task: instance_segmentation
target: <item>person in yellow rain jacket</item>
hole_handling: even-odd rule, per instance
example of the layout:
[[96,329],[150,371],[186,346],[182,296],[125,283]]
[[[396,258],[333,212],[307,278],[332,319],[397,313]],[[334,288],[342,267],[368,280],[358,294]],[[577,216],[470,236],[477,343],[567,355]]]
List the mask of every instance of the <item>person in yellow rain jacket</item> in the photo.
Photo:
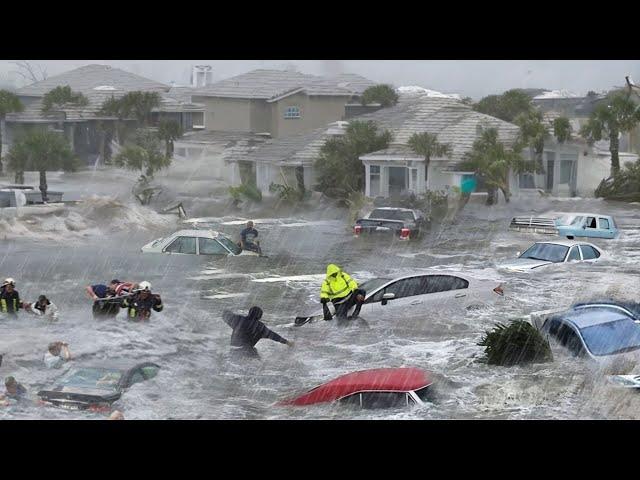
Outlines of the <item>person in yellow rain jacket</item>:
[[357,305],[351,318],[357,317],[360,311],[366,293],[358,288],[357,282],[335,264],[328,264],[326,277],[321,286],[320,299],[323,306],[324,319],[328,321],[332,319],[327,303],[332,302],[335,308],[335,314],[338,319],[346,319],[348,312],[353,305]]

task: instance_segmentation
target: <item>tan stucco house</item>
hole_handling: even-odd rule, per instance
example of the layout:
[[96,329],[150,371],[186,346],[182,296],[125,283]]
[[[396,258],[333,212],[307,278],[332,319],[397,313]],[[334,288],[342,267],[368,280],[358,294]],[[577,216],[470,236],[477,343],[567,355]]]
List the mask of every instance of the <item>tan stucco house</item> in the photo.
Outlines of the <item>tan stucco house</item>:
[[342,120],[345,116],[345,105],[351,103],[358,98],[367,87],[374,85],[372,81],[354,74],[345,74],[329,78],[288,71],[259,69],[193,90],[191,100],[205,106],[204,128],[210,131],[260,133],[268,133],[274,138],[303,133],[325,126],[331,122]]

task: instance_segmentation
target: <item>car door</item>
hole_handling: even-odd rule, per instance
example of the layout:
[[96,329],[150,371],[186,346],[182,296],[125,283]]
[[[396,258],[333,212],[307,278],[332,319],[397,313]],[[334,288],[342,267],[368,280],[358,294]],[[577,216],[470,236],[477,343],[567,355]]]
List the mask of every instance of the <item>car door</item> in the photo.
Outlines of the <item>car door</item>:
[[577,245],[575,245],[570,249],[569,253],[566,258],[565,262],[579,261],[583,260],[579,249]]
[[600,257],[600,252],[592,247],[592,246],[584,244],[581,244],[580,247],[582,253],[583,261],[587,261],[594,262]]
[[425,275],[423,285],[423,293],[421,296],[423,306],[431,310],[436,309],[441,309],[453,307],[457,308],[462,307],[468,302],[469,298],[468,281],[457,276],[451,275]]
[[176,254],[189,254],[194,255],[197,253],[196,246],[196,237],[179,236],[174,240],[166,247],[164,248],[163,253]]
[[613,238],[613,234],[609,219],[605,217],[598,217],[598,233],[600,238]]
[[583,225],[583,236],[594,237],[599,237],[599,231],[596,217],[592,216],[587,216]]
[[[385,315],[394,314],[407,314],[412,309],[418,307],[422,302],[418,296],[422,290],[421,285],[422,279],[421,275],[409,278],[401,279],[391,283],[377,292],[369,298],[363,307],[362,312],[377,314],[384,313]],[[392,293],[396,296],[392,299],[384,301],[383,296],[388,293]]]
[[229,251],[215,239],[203,238],[201,236],[198,240],[199,251],[199,255],[223,255],[225,256],[229,255]]

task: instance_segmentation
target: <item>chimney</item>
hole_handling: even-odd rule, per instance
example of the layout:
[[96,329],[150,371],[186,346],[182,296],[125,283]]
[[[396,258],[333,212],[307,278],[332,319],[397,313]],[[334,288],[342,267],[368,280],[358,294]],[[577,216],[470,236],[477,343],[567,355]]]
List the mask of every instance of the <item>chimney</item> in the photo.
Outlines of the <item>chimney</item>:
[[212,79],[213,77],[212,67],[209,65],[198,65],[193,67],[192,74],[191,78],[192,86],[196,88],[203,87],[209,85],[213,83]]

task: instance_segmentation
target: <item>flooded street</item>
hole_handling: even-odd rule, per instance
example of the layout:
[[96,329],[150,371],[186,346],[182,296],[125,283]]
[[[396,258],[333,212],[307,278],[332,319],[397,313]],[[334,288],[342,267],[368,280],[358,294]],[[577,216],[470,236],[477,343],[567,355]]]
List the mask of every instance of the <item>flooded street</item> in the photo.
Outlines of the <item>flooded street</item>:
[[[0,353],[5,354],[0,376],[14,375],[28,390],[31,402],[0,409],[0,418],[31,419],[75,419],[104,418],[104,414],[61,410],[37,405],[36,394],[64,372],[44,369],[41,359],[50,341],[67,341],[75,358],[71,366],[90,361],[125,359],[156,362],[163,368],[155,379],[134,385],[115,406],[129,419],[501,419],[640,418],[640,394],[615,389],[585,360],[576,359],[555,348],[553,363],[507,368],[482,364],[483,347],[476,346],[484,331],[499,322],[522,318],[535,311],[566,308],[577,301],[610,296],[637,300],[640,269],[640,208],[636,205],[611,204],[596,200],[521,199],[491,208],[470,203],[451,225],[437,226],[419,242],[401,243],[387,239],[355,239],[348,223],[324,212],[280,218],[275,214],[254,219],[267,257],[228,257],[216,259],[184,255],[141,254],[140,246],[185,226],[174,216],[164,216],[126,200],[130,187],[115,175],[102,192],[74,208],[68,216],[2,221],[0,233],[4,247],[0,260],[0,273],[15,278],[22,300],[34,301],[43,292],[60,307],[60,322],[51,325],[22,312],[17,319],[0,320]],[[415,319],[396,311],[380,318],[364,316],[368,326],[338,327],[335,322],[317,322],[294,328],[293,318],[317,309],[319,290],[327,263],[337,263],[360,282],[378,276],[396,276],[416,271],[454,271],[504,284],[505,299],[489,309],[469,312],[425,311]],[[596,263],[552,266],[526,274],[507,273],[495,267],[538,241],[555,237],[510,232],[507,225],[514,214],[593,211],[614,215],[622,232],[617,239],[592,241],[608,254]],[[296,408],[274,406],[275,402],[348,372],[369,368],[415,366],[434,372],[436,399],[425,407],[397,410],[357,410],[335,405]],[[111,280],[149,281],[164,300],[165,308],[147,324],[128,323],[122,311],[115,320],[94,321],[84,286]],[[265,324],[295,344],[293,349],[265,339],[256,345],[263,359],[240,363],[228,357],[230,330],[220,317],[223,309],[246,312],[253,304],[263,308]],[[186,209],[191,216],[205,217],[210,227],[236,238],[247,218],[195,200]],[[80,175],[71,189],[85,199]],[[176,187],[177,199],[188,201]],[[107,192],[125,200],[107,199]]]

